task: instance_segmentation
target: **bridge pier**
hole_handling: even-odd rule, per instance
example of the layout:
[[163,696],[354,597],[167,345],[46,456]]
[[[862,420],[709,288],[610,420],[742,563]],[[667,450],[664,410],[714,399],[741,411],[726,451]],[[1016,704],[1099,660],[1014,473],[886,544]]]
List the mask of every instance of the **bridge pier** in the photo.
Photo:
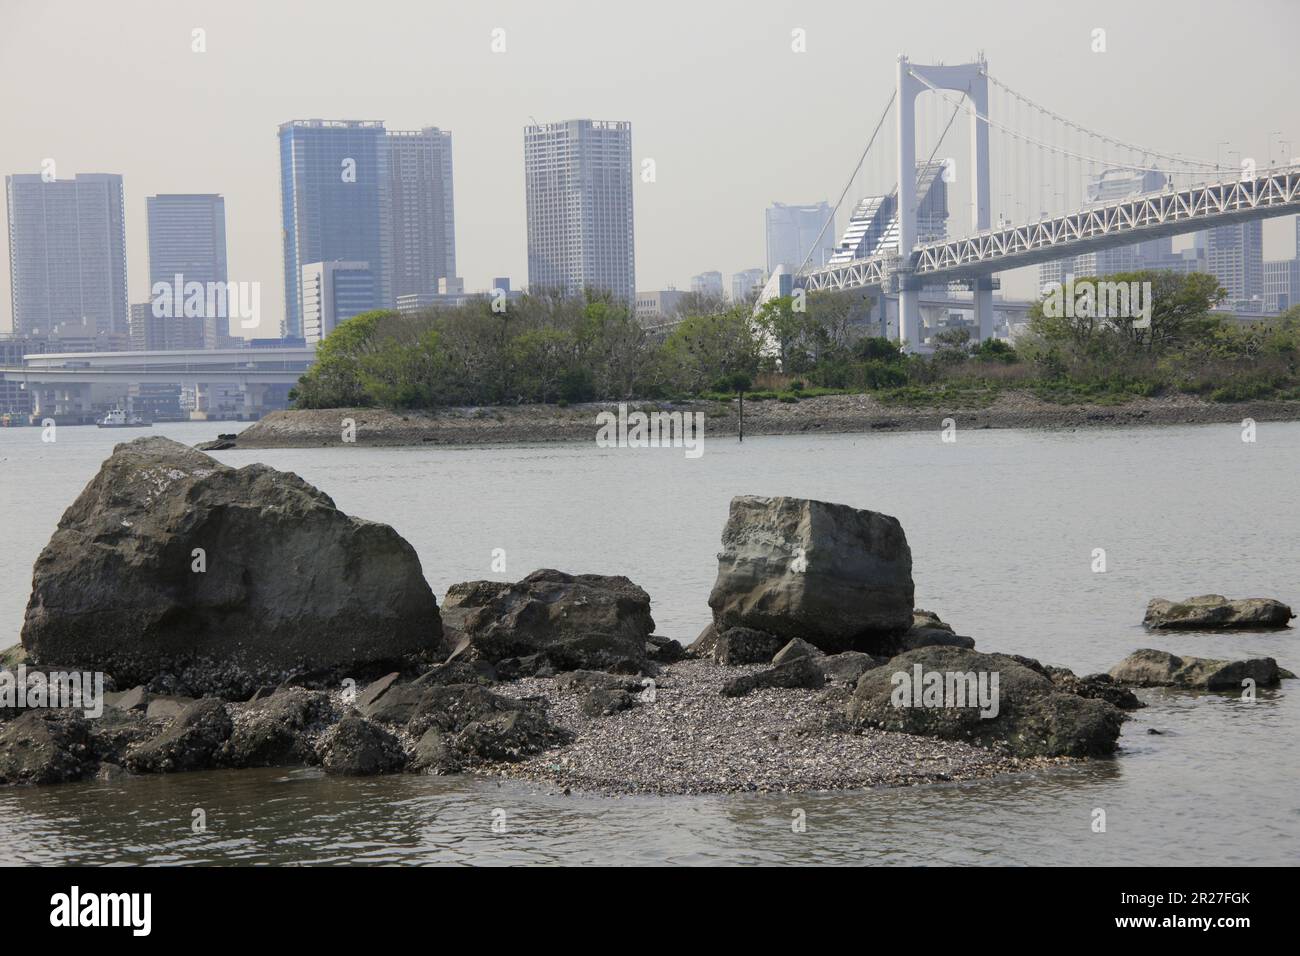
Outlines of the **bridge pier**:
[[[957,65],[913,65],[906,56],[899,56],[897,68],[897,92],[898,250],[904,273],[914,268],[918,238],[916,180],[916,99],[927,90],[950,90],[968,99],[974,112],[971,118],[970,167],[966,172],[971,182],[972,225],[976,232],[990,228],[989,130],[987,120],[989,105],[988,80],[984,61]],[[900,341],[906,349],[913,350],[920,345],[919,289],[900,283]],[[975,287],[975,305],[982,339],[993,335],[992,286],[991,277],[984,277]]]
[[899,340],[906,351],[913,352],[918,351],[922,343],[920,308],[920,289],[909,279],[900,282],[899,299]]
[[978,325],[980,342],[994,338],[995,320],[992,295],[994,282],[991,276],[981,276],[975,282],[973,291],[975,319]]
[[266,384],[241,382],[242,406],[239,417],[244,420],[255,421],[261,418],[264,413],[265,399],[267,388]]
[[62,423],[77,424],[94,419],[91,385],[84,383],[62,383],[58,385],[35,384],[29,385],[32,407],[31,415],[33,420],[53,419]]

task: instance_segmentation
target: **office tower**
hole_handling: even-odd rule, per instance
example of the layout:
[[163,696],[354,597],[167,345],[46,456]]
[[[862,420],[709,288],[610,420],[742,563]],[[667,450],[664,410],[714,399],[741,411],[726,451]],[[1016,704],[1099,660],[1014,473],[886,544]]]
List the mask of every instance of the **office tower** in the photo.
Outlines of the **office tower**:
[[394,301],[391,291],[392,238],[388,219],[390,201],[385,131],[382,121],[336,121],[314,119],[288,121],[279,127],[284,270],[286,299],[282,335],[299,338],[303,333],[302,267],[309,263],[338,261],[367,262],[372,271],[377,307],[390,307]]
[[1263,225],[1261,220],[1216,227],[1207,231],[1207,268],[1227,291],[1227,297],[1223,304],[1225,308],[1241,311],[1261,311],[1263,307]]
[[[159,282],[171,288],[172,303],[184,302],[184,287],[192,283],[200,283],[206,291],[212,283],[224,284],[228,281],[224,198],[216,194],[161,194],[147,198],[150,297],[154,299]],[[214,306],[209,315],[206,307],[209,300],[205,293],[201,348],[218,348],[229,338],[229,310],[225,296],[211,298]],[[132,336],[133,346],[137,336],[133,320]],[[182,310],[173,309],[178,317]]]
[[19,334],[48,334],[62,326],[86,326],[95,334],[125,334],[128,326],[123,184],[120,174],[79,174],[70,179],[45,181],[42,174],[17,174],[6,177],[13,330]]
[[375,277],[368,263],[357,261],[331,261],[305,264],[302,270],[303,327],[306,344],[319,343],[342,322],[354,316],[377,308]]
[[610,293],[615,301],[633,306],[635,295],[631,136],[630,123],[580,119],[525,127],[525,162],[529,280],[530,290],[556,289],[575,296],[587,289]]
[[723,281],[722,274],[717,271],[708,271],[691,277],[691,291],[698,295],[719,300],[723,298]]
[[732,301],[736,303],[745,303],[756,290],[760,290],[766,280],[766,276],[763,269],[749,269],[732,274],[731,293]]
[[439,280],[456,276],[452,171],[452,134],[447,131],[429,127],[416,131],[389,131],[385,139],[388,161],[391,246],[392,250],[392,297],[396,299],[406,296],[430,296],[438,294]]
[[181,311],[163,315],[155,306],[155,300],[143,303],[133,303],[130,307],[129,331],[130,349],[134,351],[193,350],[219,347],[221,343],[209,337],[213,324],[208,315],[187,316]]
[[774,203],[765,211],[767,261],[767,270],[770,275],[781,265],[790,272],[796,272],[807,259],[810,267],[819,267],[829,262],[834,250],[836,234],[832,208],[826,201],[814,204],[796,205]]

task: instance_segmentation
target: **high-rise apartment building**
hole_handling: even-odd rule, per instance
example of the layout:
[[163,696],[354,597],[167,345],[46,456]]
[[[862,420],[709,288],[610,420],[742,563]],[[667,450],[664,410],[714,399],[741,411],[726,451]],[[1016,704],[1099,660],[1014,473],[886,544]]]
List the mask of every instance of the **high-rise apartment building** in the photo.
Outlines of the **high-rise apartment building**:
[[635,299],[635,274],[631,137],[631,123],[582,119],[525,127],[525,175],[526,185],[529,282],[531,290],[556,289],[575,296],[588,289],[611,294],[614,300],[632,307]]
[[451,132],[428,126],[418,131],[388,131],[385,139],[388,165],[392,267],[392,295],[394,300],[407,296],[433,296],[438,294],[439,280],[456,278],[456,271]]
[[[216,194],[161,194],[146,198],[147,210],[149,254],[149,284],[151,300],[156,294],[160,283],[169,288],[172,303],[180,303],[184,295],[184,287],[199,282],[206,290],[210,283],[227,283],[228,279],[224,198]],[[218,348],[229,336],[229,309],[225,297],[208,297],[205,293],[201,343],[197,347]],[[133,313],[132,338],[136,342],[135,317]],[[207,306],[210,298],[215,306],[208,315]]]
[[79,174],[70,179],[47,180],[43,174],[17,174],[6,177],[13,331],[20,334],[48,334],[63,326],[85,326],[95,334],[125,336],[128,326],[127,277],[125,246],[123,179],[116,174]]
[[285,313],[281,332],[289,337],[303,336],[302,268],[309,263],[338,261],[367,262],[373,274],[377,306],[392,306],[392,235],[389,215],[391,202],[385,129],[382,121],[336,121],[314,119],[288,121],[279,127],[285,297]]
[[1264,306],[1263,247],[1263,223],[1259,220],[1216,227],[1207,231],[1206,249],[1207,267],[1227,292],[1227,297],[1223,304],[1225,308],[1241,311],[1262,311]]

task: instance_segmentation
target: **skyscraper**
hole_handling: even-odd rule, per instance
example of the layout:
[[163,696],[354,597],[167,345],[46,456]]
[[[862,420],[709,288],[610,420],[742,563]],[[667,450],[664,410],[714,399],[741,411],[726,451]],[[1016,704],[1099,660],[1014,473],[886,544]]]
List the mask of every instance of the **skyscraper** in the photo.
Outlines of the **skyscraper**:
[[765,211],[767,258],[767,270],[770,275],[780,265],[792,272],[800,268],[811,251],[810,266],[826,265],[833,253],[836,241],[836,234],[832,207],[825,201],[816,204],[794,205],[774,203]]
[[1261,220],[1216,227],[1207,231],[1207,267],[1228,293],[1223,307],[1239,311],[1261,311],[1263,307],[1264,288],[1263,273],[1263,225]]
[[389,220],[390,201],[385,131],[382,121],[334,121],[313,119],[288,121],[279,127],[285,292],[284,336],[300,337],[303,333],[302,267],[311,262],[360,261],[368,263],[374,276],[377,304],[389,308],[395,300],[391,292],[392,237]]
[[451,132],[428,126],[418,131],[389,131],[385,139],[388,161],[393,298],[411,295],[432,296],[438,293],[439,279],[456,277]]
[[[185,285],[196,281],[207,288],[209,283],[224,283],[228,282],[224,199],[218,194],[161,194],[147,198],[149,257],[149,280],[151,299],[158,282],[173,287],[178,281]],[[229,308],[202,315],[202,348],[217,348],[229,334]],[[172,291],[173,301],[179,301],[184,288]],[[133,341],[138,337],[133,326]]]
[[529,281],[531,289],[559,289],[572,296],[589,289],[610,292],[615,300],[632,307],[635,299],[635,274],[630,123],[582,119],[525,127],[525,155]]
[[12,310],[14,331],[21,334],[48,334],[58,326],[85,326],[95,333],[127,333],[128,319],[123,184],[120,174],[78,174],[71,179],[46,181],[41,174],[18,174],[6,177]]

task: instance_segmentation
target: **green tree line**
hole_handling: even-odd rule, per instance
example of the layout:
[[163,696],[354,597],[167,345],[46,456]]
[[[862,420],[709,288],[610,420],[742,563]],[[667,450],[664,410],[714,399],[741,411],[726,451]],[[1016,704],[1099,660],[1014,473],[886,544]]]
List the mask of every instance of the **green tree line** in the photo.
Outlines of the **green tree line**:
[[1226,401],[1272,396],[1300,397],[1300,307],[1275,320],[1243,324],[1212,311],[1225,295],[1214,278],[1206,275],[1145,272],[1106,277],[1106,281],[1150,283],[1149,323],[1128,317],[1065,316],[1046,298],[1032,307],[1027,331],[1012,345],[998,339],[973,344],[964,328],[947,329],[932,336],[933,354],[905,355],[868,320],[872,300],[861,292],[818,293],[773,299],[757,310],[701,301],[665,336],[652,335],[620,304],[600,295],[529,294],[495,312],[486,297],[458,307],[405,315],[390,311],[367,312],[341,323],[318,348],[317,362],[291,393],[297,408],[377,406],[394,408],[720,397],[747,390],[751,398],[793,400],[830,392],[870,392],[893,402],[939,403],[987,398],[1006,388],[1027,389],[1051,399],[1068,401],[1183,391]]

